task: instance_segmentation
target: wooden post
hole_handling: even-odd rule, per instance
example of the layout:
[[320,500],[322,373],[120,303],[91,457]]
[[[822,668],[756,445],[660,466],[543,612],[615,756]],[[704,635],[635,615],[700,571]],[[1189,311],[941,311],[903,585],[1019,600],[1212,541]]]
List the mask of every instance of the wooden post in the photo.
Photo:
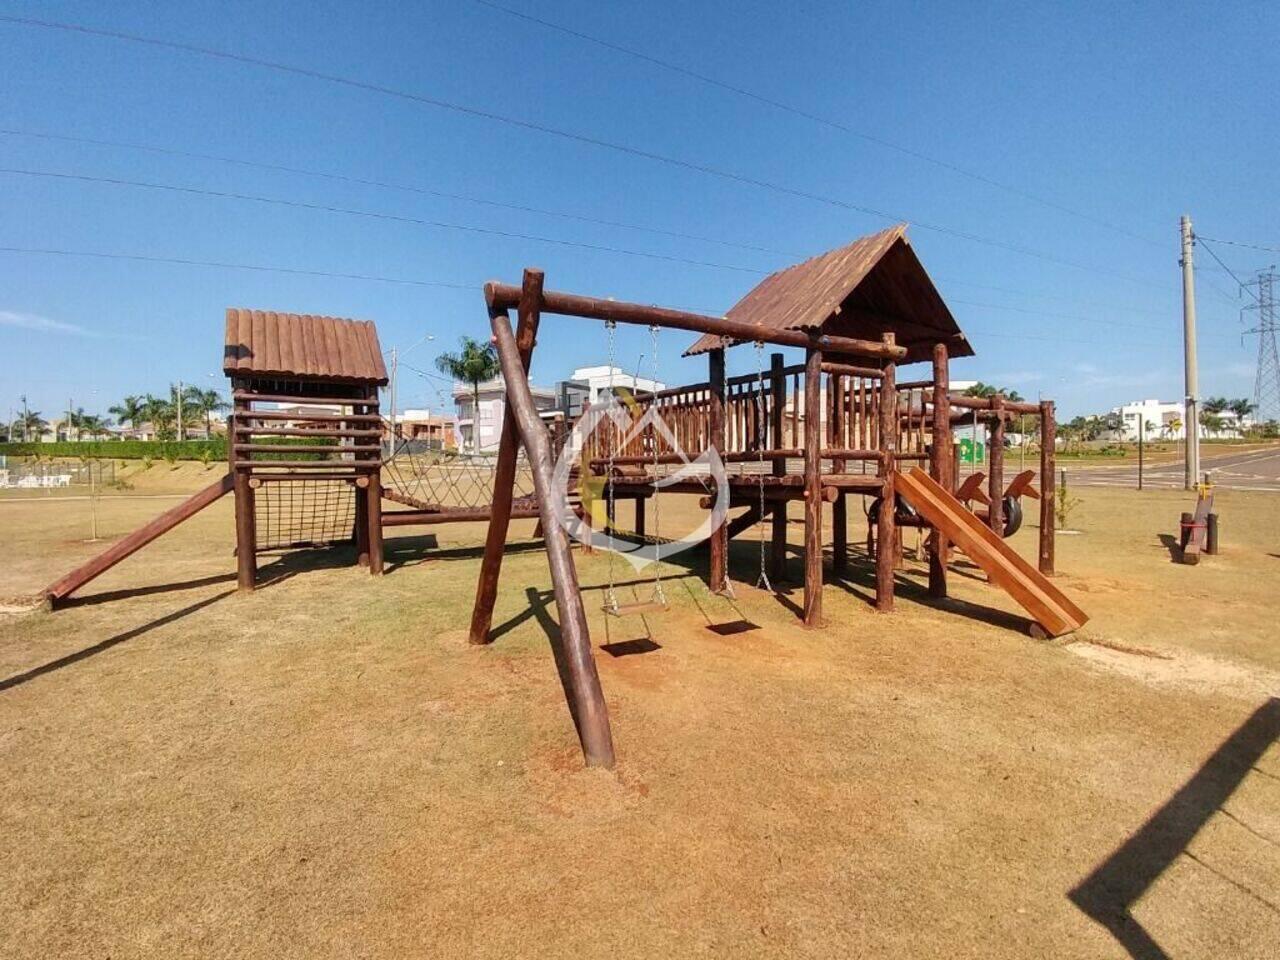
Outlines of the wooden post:
[[[384,571],[384,553],[382,519],[381,466],[381,451],[371,456],[372,464],[367,476],[368,481],[365,491],[366,520],[369,570],[372,575],[381,576]],[[371,404],[365,409],[369,412],[377,412],[377,387],[372,385],[369,389]],[[357,485],[357,492],[361,488]]]
[[[357,565],[364,567],[370,566],[370,524],[369,491],[367,486],[356,485],[354,492],[354,534],[357,558]],[[357,406],[353,404],[351,410],[353,414],[362,414],[371,411],[368,406]],[[344,429],[358,429],[365,424],[353,421],[341,424]]]
[[635,533],[638,538],[644,539],[646,535],[646,500],[642,497],[636,497],[633,501],[635,508]]
[[[507,397],[494,477],[493,495],[484,551],[469,633],[469,641],[473,644],[488,643],[502,562],[510,522],[519,444],[518,433],[510,397],[511,381],[507,379]],[[525,269],[522,292],[518,310],[518,325],[515,340],[522,368],[520,379],[525,381],[539,323],[544,274],[541,270]],[[543,523],[543,536],[550,545],[550,532]],[[475,411],[477,432],[479,413]],[[582,482],[588,480],[584,472]]]
[[806,626],[820,625],[822,613],[822,525],[821,470],[822,428],[821,374],[822,350],[810,346],[806,354],[804,393],[805,413],[804,436],[805,536],[804,562],[805,566],[803,619]]
[[999,537],[1003,537],[1004,531],[1003,498],[1003,477],[1005,424],[1004,397],[998,394],[991,398],[991,410],[993,419],[989,427],[989,458],[988,494],[990,501],[988,518],[991,530]]
[[571,705],[587,765],[612,768],[615,761],[608,714],[592,652],[584,607],[566,531],[559,521],[555,499],[558,493],[553,487],[552,456],[545,427],[539,417],[527,381],[525,364],[506,311],[492,308],[491,324],[507,389],[507,405],[533,471],[560,628],[565,667],[569,681]]
[[[933,374],[932,423],[930,467],[932,477],[945,490],[952,490],[952,479],[949,475],[953,464],[953,458],[950,423],[949,361],[946,343],[936,343],[933,349]],[[946,562],[948,546],[944,533],[935,527],[930,534],[929,547],[929,596],[944,599],[947,595],[947,567]]]
[[[883,480],[882,497],[878,518],[876,560],[876,609],[881,612],[891,612],[894,604],[894,571],[896,560],[897,531],[896,526],[896,464],[894,456],[897,444],[897,426],[896,364],[889,360],[884,366],[879,397],[879,429],[880,449],[884,456],[881,467]],[[893,345],[895,338],[893,333],[885,333],[882,338],[886,344]]]
[[[846,493],[842,489],[832,505],[833,525],[833,571],[842,572],[847,568],[848,546],[847,509]],[[845,412],[844,375],[834,374],[829,377],[829,385],[832,396],[830,406],[832,413],[832,420],[830,432],[832,446],[845,447]],[[846,460],[834,460],[832,469],[834,474],[842,474],[847,470]]]
[[[722,455],[725,451],[725,348],[718,348],[709,352],[709,445]],[[710,568],[709,587],[714,594],[727,590],[728,544],[728,530],[723,525],[710,534]]]
[[233,473],[233,485],[235,513],[237,572],[238,590],[248,592],[254,590],[256,579],[256,552],[255,493],[249,482],[249,468],[236,465],[234,447],[237,426],[249,411],[249,400],[233,400],[234,408],[228,423],[228,453],[230,468]]
[[[785,445],[783,437],[786,389],[786,378],[784,374],[784,356],[780,353],[772,353],[770,379],[773,404],[771,410],[772,449],[782,449]],[[773,512],[771,520],[771,539],[768,576],[775,582],[779,582],[784,578],[786,567],[787,519],[787,502],[783,501]],[[772,461],[771,470],[773,476],[785,476],[786,466],[784,461],[776,459]]]
[[1040,401],[1040,438],[1041,442],[1040,465],[1040,479],[1041,489],[1038,569],[1047,577],[1055,574],[1055,543],[1056,457],[1055,453],[1056,433],[1055,410],[1053,401]]

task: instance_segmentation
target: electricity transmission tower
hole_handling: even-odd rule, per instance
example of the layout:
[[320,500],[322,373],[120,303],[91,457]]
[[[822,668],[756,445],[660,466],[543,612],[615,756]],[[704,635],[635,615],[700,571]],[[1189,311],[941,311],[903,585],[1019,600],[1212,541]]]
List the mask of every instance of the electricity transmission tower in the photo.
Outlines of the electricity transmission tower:
[[1258,334],[1258,354],[1254,398],[1256,419],[1261,422],[1280,419],[1280,358],[1277,351],[1277,314],[1274,297],[1275,284],[1278,277],[1273,267],[1258,273],[1256,279],[1246,286],[1257,288],[1254,297],[1256,302],[1244,309],[1257,313],[1258,323],[1252,329],[1245,331],[1247,335]]

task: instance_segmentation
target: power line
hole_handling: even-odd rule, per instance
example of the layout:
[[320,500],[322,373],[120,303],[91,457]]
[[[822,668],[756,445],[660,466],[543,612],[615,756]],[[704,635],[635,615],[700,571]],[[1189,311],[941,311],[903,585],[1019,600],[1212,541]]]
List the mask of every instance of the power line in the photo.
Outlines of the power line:
[[0,167],[0,173],[14,175],[75,181],[114,186],[123,186],[222,199],[228,199],[311,210],[372,219],[467,232],[510,239],[523,240],[649,259],[761,275],[768,272],[754,268],[698,260],[669,255],[482,227],[345,207],[228,191],[220,191],[128,179]]
[[965,177],[1155,246],[1162,246],[1157,241],[1105,220],[917,150],[849,126],[838,121],[699,72],[676,63],[658,58],[635,49],[487,0],[473,0],[479,5],[639,60],[672,72],[830,128]]
[[[158,264],[252,271],[402,285],[456,289],[478,292],[483,288],[480,282],[469,283],[407,278],[235,262],[115,252],[94,251],[47,247],[30,247],[2,245],[0,253],[6,253],[99,259],[113,261],[130,261]],[[966,331],[993,338],[1095,345],[1097,341],[1072,338],[1015,333],[966,324]],[[714,316],[723,312],[717,309],[700,308],[692,311]],[[967,301],[953,300],[949,302],[970,305]],[[984,307],[995,305],[975,304]]]
[[[807,255],[768,247],[734,242],[711,237],[499,201],[412,185],[201,152],[146,144],[26,130],[0,128],[0,135],[132,150],[160,155],[216,162],[277,172],[456,200],[599,225],[629,229],[679,239],[712,243],[753,252],[773,254],[799,260]],[[1073,302],[1071,298],[978,283],[973,281],[939,276],[941,282],[960,284],[1020,296]],[[1044,315],[1095,322],[1075,315],[1045,313]],[[1152,316],[1148,311],[1120,308],[1124,312]],[[1102,309],[1115,310],[1111,305],[1094,304]],[[1020,309],[995,305],[982,305],[1003,309]]]
[[906,222],[922,229],[1039,259],[1148,286],[1159,285],[1126,274],[1101,269],[1031,248],[933,223],[914,219],[817,193],[624,144],[508,116],[486,110],[357,79],[208,47],[68,23],[0,14],[1,22],[101,37],[189,53],[263,68],[401,99],[601,148],[730,181],[867,215],[891,222]]
[[1280,253],[1280,245],[1272,245],[1205,237],[1197,233],[1197,239],[1206,240],[1210,242],[1258,250],[1268,252]]
[[0,129],[0,135],[14,136],[139,151],[168,156],[209,161],[398,191],[553,217],[580,222],[639,231],[672,238],[711,243],[742,250],[799,258],[801,254],[766,247],[734,242],[717,238],[511,203],[412,185],[200,152],[128,142],[14,129]]
[[[1247,290],[1257,300],[1258,296],[1226,265],[1213,249],[1211,245],[1202,243],[1203,247],[1235,281],[1241,290]],[[1195,239],[1202,241],[1206,239],[1196,234]]]
[[950,298],[947,302],[987,309],[1005,310],[1019,313],[1080,322],[1098,324],[1109,327],[1115,326],[1150,330],[1165,330],[1163,326],[1152,324],[1128,323],[1121,321],[1086,317],[1074,314],[1050,312],[1008,305],[986,303]]
[[367,281],[403,285],[458,289],[477,291],[483,287],[481,283],[463,283],[423,280],[372,275],[220,261],[146,255],[36,247],[0,246],[0,252],[89,258],[230,269],[350,280]]

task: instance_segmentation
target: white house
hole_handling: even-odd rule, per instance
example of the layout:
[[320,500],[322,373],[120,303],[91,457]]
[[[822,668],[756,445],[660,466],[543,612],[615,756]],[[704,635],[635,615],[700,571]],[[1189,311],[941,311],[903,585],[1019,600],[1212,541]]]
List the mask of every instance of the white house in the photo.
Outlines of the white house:
[[[465,453],[477,452],[475,437],[479,437],[479,453],[492,453],[498,451],[506,405],[506,388],[504,380],[500,377],[478,385],[478,411],[474,410],[475,398],[471,384],[455,384],[452,394],[458,411],[457,424],[459,447]],[[540,416],[548,420],[559,419],[560,415],[556,410],[556,390],[530,384],[530,391]]]
[[585,399],[589,403],[595,403],[603,393],[607,393],[611,387],[615,390],[623,388],[643,393],[657,392],[665,389],[666,385],[662,382],[642,377],[637,377],[616,366],[601,365],[574,369],[570,379],[574,383],[584,385],[586,389]]
[[[1157,399],[1146,399],[1126,404],[1111,410],[1111,414],[1119,417],[1122,425],[1115,438],[1135,443],[1139,438],[1140,425],[1145,421],[1145,440],[1185,440],[1185,408],[1182,401],[1161,401]],[[1218,415],[1223,422],[1222,430],[1210,431],[1202,427],[1201,432],[1202,439],[1216,439],[1239,437],[1243,428],[1251,424],[1250,418],[1240,419],[1233,411],[1226,410]]]

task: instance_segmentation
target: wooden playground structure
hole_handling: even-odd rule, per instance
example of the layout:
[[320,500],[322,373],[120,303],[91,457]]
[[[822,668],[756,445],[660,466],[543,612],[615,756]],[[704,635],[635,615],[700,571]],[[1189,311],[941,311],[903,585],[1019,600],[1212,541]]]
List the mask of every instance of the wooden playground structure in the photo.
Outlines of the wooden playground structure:
[[[786,544],[786,502],[804,502],[804,623],[822,623],[823,504],[832,504],[834,568],[848,563],[848,496],[861,493],[877,497],[875,573],[876,608],[887,613],[893,606],[900,523],[930,529],[929,593],[945,598],[951,545],[963,551],[1029,612],[1043,635],[1056,636],[1079,628],[1087,616],[1048,580],[1054,566],[1054,421],[1052,401],[1030,404],[950,395],[949,359],[973,352],[898,226],[769,276],[722,318],[544,290],[542,272],[527,269],[521,286],[487,283],[485,293],[493,336],[508,389],[508,410],[499,450],[493,505],[471,626],[471,642],[485,642],[490,631],[511,507],[509,481],[521,444],[532,467],[578,729],[588,764],[612,765],[612,741],[568,535],[557,523],[551,451],[526,378],[541,319],[546,314],[701,333],[689,353],[708,355],[708,381],[638,397],[629,408],[636,423],[654,406],[679,440],[680,452],[651,425],[639,431],[615,427],[604,431],[591,464],[609,488],[636,494],[658,489],[661,467],[713,448],[726,463],[767,465],[767,470],[728,476],[731,506],[745,507],[747,513],[711,533],[709,587],[721,592],[728,584],[728,543],[731,532],[771,518],[770,563],[780,575]],[[992,451],[984,511],[975,513],[957,496],[952,429],[965,412],[986,423]],[[1003,449],[1008,419],[1014,415],[1038,417],[1041,455],[1039,491],[1025,475],[1004,486]],[[1040,496],[1038,570],[1003,542],[1005,502],[1010,493]],[[805,362],[789,368],[774,354],[768,372],[729,381],[725,374],[725,350],[740,343],[804,348]],[[898,365],[929,360],[932,378],[898,383]],[[662,491],[707,496],[703,483],[684,481],[662,485]],[[652,467],[638,476],[623,469]]]
[[[1039,635],[1056,636],[1078,629],[1088,617],[1048,579],[1054,572],[1054,405],[1047,400],[1034,404],[952,394],[949,363],[972,350],[899,226],[769,275],[723,317],[544,290],[542,272],[526,269],[521,286],[490,282],[484,290],[492,336],[507,388],[507,405],[497,457],[486,462],[485,503],[446,504],[398,481],[384,488],[384,474],[398,478],[395,458],[384,455],[377,389],[388,382],[376,332],[370,322],[228,309],[223,366],[233,385],[226,475],[45,589],[52,605],[227,493],[234,493],[239,588],[254,589],[259,553],[317,545],[354,542],[358,564],[383,573],[383,527],[476,520],[488,523],[469,634],[472,643],[488,643],[510,520],[536,516],[547,554],[558,612],[570,704],[588,764],[611,766],[615,755],[565,518],[567,513],[612,530],[617,498],[635,502],[635,537],[646,538],[645,503],[660,492],[696,496],[707,510],[721,492],[703,478],[672,477],[669,470],[710,451],[724,464],[729,508],[743,510],[709,536],[709,589],[720,594],[729,588],[729,539],[761,524],[761,582],[767,589],[784,575],[789,502],[804,503],[803,622],[815,628],[822,624],[824,510],[831,506],[833,571],[840,573],[849,565],[849,499],[870,496],[868,547],[874,556],[875,608],[891,612],[903,527],[928,531],[929,596],[944,598],[952,549],[962,551],[1030,614]],[[588,438],[575,478],[605,492],[606,516],[584,511],[575,490],[557,489],[552,467],[561,441],[538,415],[527,378],[540,324],[547,314],[601,322],[638,325],[657,331],[670,328],[701,335],[686,355],[707,355],[707,380],[628,398],[624,420],[609,419]],[[1005,484],[1005,432],[1014,417],[1039,424],[1039,475],[1025,470]],[[954,431],[966,421],[985,430],[990,452],[988,471],[961,481]],[[1003,541],[1020,521],[1022,497],[1039,498],[1038,564],[1029,564]],[[757,373],[727,378],[726,351],[739,344],[756,346]],[[763,361],[766,345],[804,350],[804,362],[788,366],[780,352]],[[928,362],[928,377],[900,379],[899,366]],[[531,475],[532,491],[517,489],[521,470]],[[661,556],[661,530],[651,534]]]

